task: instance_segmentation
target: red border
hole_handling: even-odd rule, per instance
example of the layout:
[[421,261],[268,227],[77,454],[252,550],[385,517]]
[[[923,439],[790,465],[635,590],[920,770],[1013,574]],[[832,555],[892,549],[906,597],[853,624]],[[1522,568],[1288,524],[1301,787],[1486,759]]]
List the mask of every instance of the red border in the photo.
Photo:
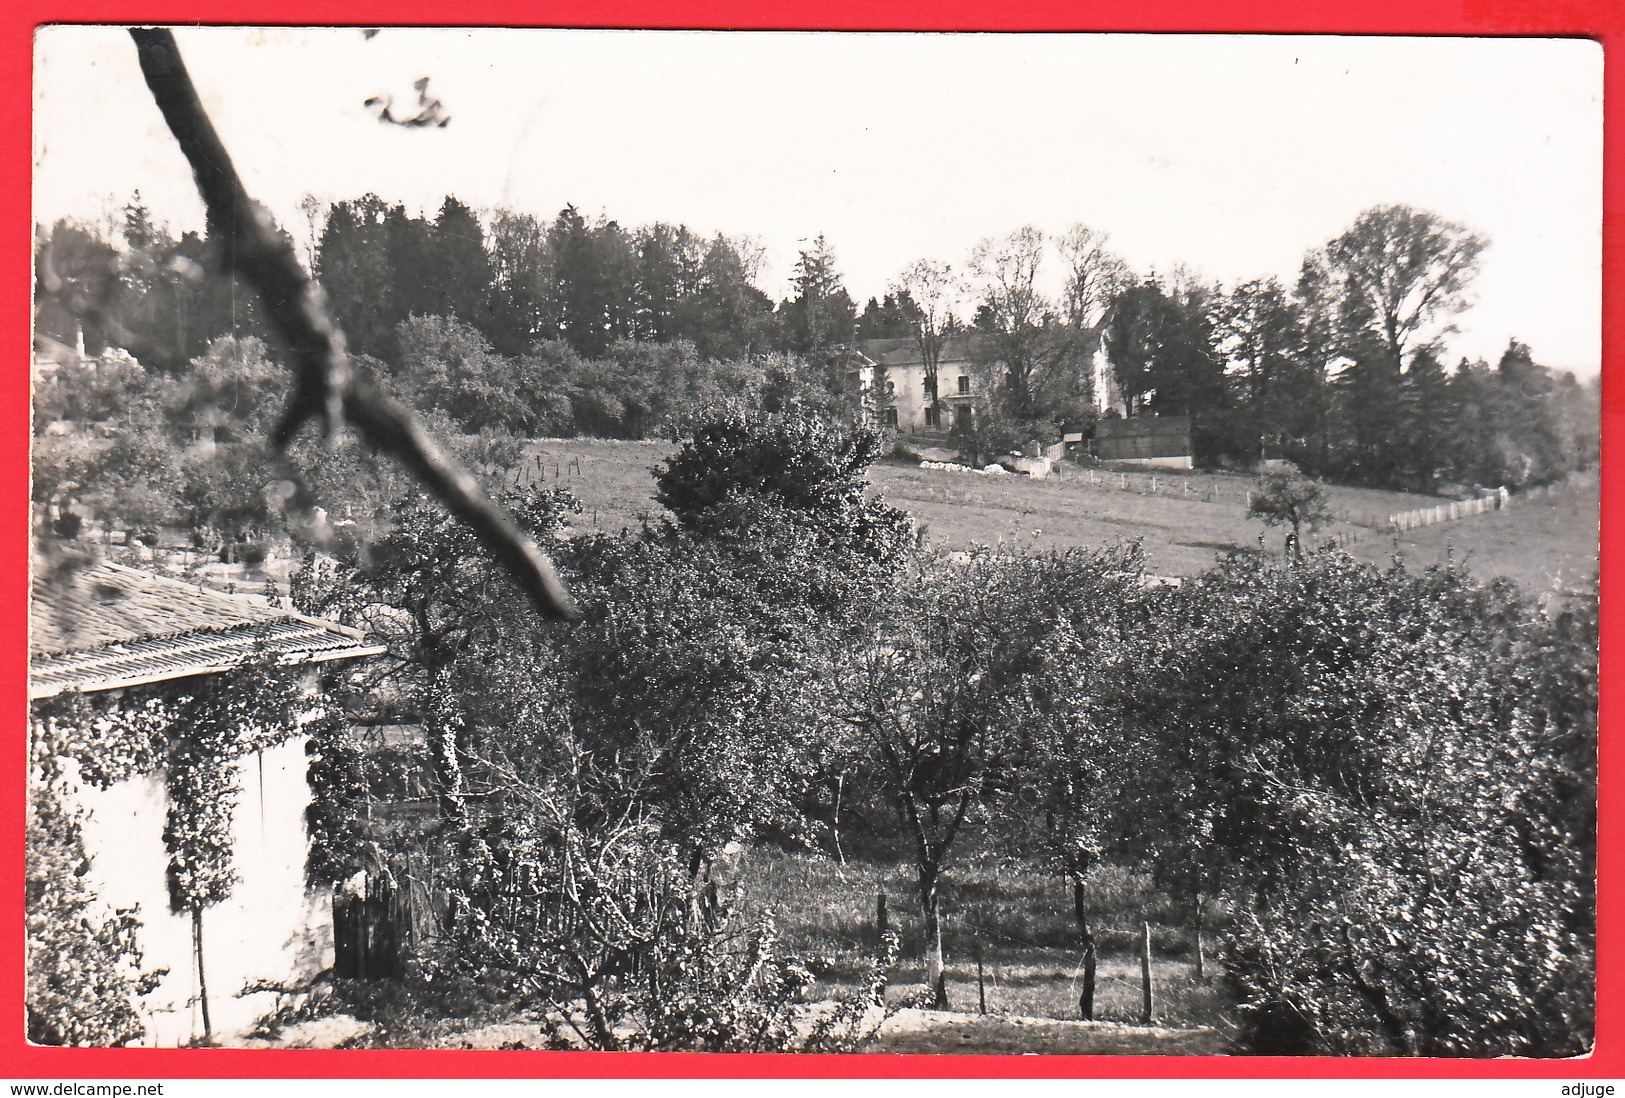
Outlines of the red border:
[[1611,455],[1625,425],[1616,359],[1625,329],[1619,291],[1625,272],[1625,105],[1620,49],[1625,49],[1625,7],[1616,0],[1346,0],[1340,4],[1282,0],[1229,0],[1222,9],[1203,0],[1118,0],[1075,3],[1047,0],[560,0],[546,7],[510,0],[448,9],[443,0],[147,0],[11,0],[0,8],[0,87],[12,89],[0,102],[0,189],[8,207],[0,221],[0,273],[5,290],[0,332],[11,351],[0,401],[0,513],[10,516],[0,540],[0,711],[8,713],[0,801],[0,910],[5,911],[0,990],[0,1073],[20,1078],[292,1078],[763,1077],[1036,1077],[1291,1078],[1296,1077],[1625,1078],[1625,978],[1621,972],[1621,911],[1625,837],[1617,780],[1625,752],[1611,734],[1619,724],[1620,691],[1608,685],[1621,668],[1615,589],[1620,555],[1612,551],[1625,503],[1625,488],[1609,466],[1603,479],[1602,781],[1599,986],[1596,1051],[1586,1062],[1562,1062],[1126,1057],[864,1056],[847,1057],[426,1051],[70,1050],[35,1048],[23,1043],[22,907],[27,521],[28,403],[25,349],[30,337],[31,171],[31,37],[34,26],[50,22],[169,22],[407,24],[478,24],[673,28],[1174,31],[1372,34],[1584,36],[1605,47],[1604,316],[1604,449]]

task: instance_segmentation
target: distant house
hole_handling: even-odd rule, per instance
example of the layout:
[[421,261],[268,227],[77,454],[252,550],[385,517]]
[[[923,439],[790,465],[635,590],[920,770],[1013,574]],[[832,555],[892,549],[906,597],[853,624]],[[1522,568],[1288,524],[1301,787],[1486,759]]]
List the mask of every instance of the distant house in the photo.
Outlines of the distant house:
[[876,421],[906,433],[945,431],[967,424],[978,392],[976,355],[990,353],[984,336],[962,335],[946,339],[938,362],[938,408],[932,408],[927,398],[925,364],[917,342],[912,337],[865,341],[857,346],[855,363],[849,373]]
[[[230,595],[82,555],[36,551],[31,581],[29,699],[36,704],[75,691],[121,706],[134,705],[161,684],[207,676],[228,676],[256,657],[290,665],[353,659],[383,652],[355,630],[283,609],[258,596]],[[242,1036],[280,1001],[276,992],[247,990],[260,985],[293,986],[332,965],[331,898],[305,888],[306,809],[310,802],[304,734],[234,759],[241,792],[234,815],[231,858],[239,881],[230,897],[204,910],[209,946],[204,960],[214,1038]],[[192,918],[170,911],[164,834],[170,795],[161,765],[100,789],[87,782],[71,793],[86,811],[83,829],[91,890],[108,911],[139,907],[138,942],[146,969],[169,970],[137,1005],[148,1045],[186,1044],[202,1035]],[[99,731],[81,728],[77,738],[94,750]]]

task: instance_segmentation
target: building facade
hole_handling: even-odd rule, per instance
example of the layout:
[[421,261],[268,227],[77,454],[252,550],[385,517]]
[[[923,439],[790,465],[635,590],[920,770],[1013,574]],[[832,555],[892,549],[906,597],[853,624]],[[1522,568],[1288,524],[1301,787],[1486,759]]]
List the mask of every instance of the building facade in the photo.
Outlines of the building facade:
[[857,346],[850,374],[868,412],[876,422],[905,434],[948,432],[959,426],[967,426],[980,390],[976,354],[988,351],[985,345],[968,336],[954,336],[945,341],[938,362],[938,401],[933,408],[927,388],[925,363],[917,341],[911,337],[865,341]]
[[[906,434],[945,432],[967,426],[979,401],[986,397],[985,388],[1001,369],[997,348],[991,336],[977,332],[956,334],[945,339],[938,361],[938,403],[934,410],[927,396],[925,363],[917,340],[911,337],[863,341],[855,347],[849,376],[872,420]],[[1096,416],[1128,413],[1110,364],[1103,324],[1084,333],[1085,361]]]

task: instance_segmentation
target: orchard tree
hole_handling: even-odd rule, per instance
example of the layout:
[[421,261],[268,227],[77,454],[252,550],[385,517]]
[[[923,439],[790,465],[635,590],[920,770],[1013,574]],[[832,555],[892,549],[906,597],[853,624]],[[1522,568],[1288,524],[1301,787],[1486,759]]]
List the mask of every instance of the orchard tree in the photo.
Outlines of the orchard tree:
[[[1090,585],[1111,587],[1134,582],[1125,575],[1112,576],[1126,560],[1119,556],[1034,558],[978,554],[967,560],[944,557],[921,561],[905,590],[892,603],[874,605],[867,622],[868,635],[852,645],[835,686],[837,711],[850,729],[854,747],[867,761],[867,779],[890,805],[912,866],[923,925],[929,988],[939,1009],[947,1007],[940,906],[942,878],[969,830],[986,821],[986,814],[1014,801],[1041,764],[1032,745],[1054,740],[1088,721],[1071,707],[1079,700],[1051,643],[1075,655],[1085,646],[1075,630],[1094,631],[1095,621],[1074,623],[1052,596],[1066,590],[1080,611]],[[1070,823],[1057,826],[1076,838],[1086,809],[1080,799]],[[1078,852],[1066,871],[1088,875],[1086,856]],[[1072,773],[1088,785],[1080,765]]]
[[[1239,997],[1249,1041],[1261,1051],[1435,1055],[1572,1055],[1590,1043],[1594,922],[1583,876],[1593,841],[1582,805],[1595,719],[1585,700],[1596,659],[1577,629],[1560,641],[1509,585],[1476,586],[1455,571],[1379,571],[1328,549],[1289,564],[1239,555],[1214,573],[1182,588],[1157,624],[1163,641],[1117,707],[1135,749],[1123,770],[1138,783],[1139,826],[1122,833],[1166,886],[1216,894],[1232,913],[1223,948],[1224,967]],[[1575,706],[1553,707],[1543,686],[1554,675],[1582,683]]]
[[1127,752],[1110,700],[1136,679],[1157,589],[1147,587],[1138,546],[1122,546],[1092,553],[1076,549],[1011,561],[1009,583],[1001,587],[1007,631],[1024,649],[1014,663],[1023,668],[1007,689],[1022,699],[1021,722],[1012,726],[1018,742],[1010,785],[1000,790],[994,804],[1010,850],[1035,858],[1069,885],[1083,953],[1079,1006],[1082,1019],[1093,1020],[1098,948],[1090,916],[1089,892],[1096,870],[1115,854],[1111,838],[1123,810],[1120,765]]
[[1293,463],[1281,461],[1264,462],[1249,501],[1248,518],[1260,518],[1269,526],[1286,525],[1290,527],[1288,542],[1294,557],[1302,557],[1301,537],[1305,528],[1313,530],[1331,519],[1323,487],[1319,483],[1303,476]]

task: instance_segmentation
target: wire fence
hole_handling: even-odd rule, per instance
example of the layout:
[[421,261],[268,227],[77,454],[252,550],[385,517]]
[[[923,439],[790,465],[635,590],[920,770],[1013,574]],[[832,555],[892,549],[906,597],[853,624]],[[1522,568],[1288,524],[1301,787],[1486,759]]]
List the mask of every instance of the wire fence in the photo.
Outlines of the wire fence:
[[[1199,479],[1167,473],[1132,472],[1086,468],[1073,475],[1091,486],[1145,495],[1218,504],[1228,503],[1243,507],[1250,506],[1255,488],[1250,480]],[[1389,516],[1377,512],[1334,506],[1327,511],[1333,520],[1350,526],[1367,528],[1371,533],[1352,531],[1339,535],[1338,541],[1362,540],[1374,533],[1386,533],[1389,529]]]
[[[980,924],[976,920],[945,911],[941,916],[945,977],[951,1011],[1079,1021],[1088,968],[1087,952],[1074,937],[1069,945],[1057,941],[1052,933],[1038,941]],[[1152,922],[1146,967],[1151,968],[1152,1025],[1197,1026],[1213,1024],[1223,999],[1212,957],[1197,977],[1195,928]],[[1142,923],[1136,920],[1133,926],[1110,920],[1093,926],[1096,954],[1093,990],[1093,1018],[1105,1022],[1139,1024],[1144,1020],[1145,979],[1142,973]],[[905,933],[905,951],[892,982],[901,994],[923,980],[928,958],[918,912],[904,902],[892,909],[887,926]],[[874,949],[879,927],[872,924],[856,938],[841,935],[844,966],[857,970]]]
[[1140,494],[1216,503],[1230,501],[1245,505],[1249,501],[1250,490],[1245,487],[1232,488],[1217,481],[1199,482],[1193,486],[1190,478],[1165,474],[1132,472],[1086,468],[1073,475],[1095,487],[1101,487]]
[[[1338,530],[1335,540],[1347,546],[1377,537],[1389,537],[1421,528],[1506,509],[1517,503],[1532,503],[1595,483],[1596,473],[1586,469],[1549,484],[1537,486],[1515,494],[1505,487],[1486,490],[1476,499],[1445,501],[1432,506],[1387,514],[1337,506],[1327,509],[1331,519],[1353,529]],[[1073,475],[1091,486],[1160,497],[1250,506],[1253,489],[1250,482],[1197,481],[1175,474],[1084,468]]]

